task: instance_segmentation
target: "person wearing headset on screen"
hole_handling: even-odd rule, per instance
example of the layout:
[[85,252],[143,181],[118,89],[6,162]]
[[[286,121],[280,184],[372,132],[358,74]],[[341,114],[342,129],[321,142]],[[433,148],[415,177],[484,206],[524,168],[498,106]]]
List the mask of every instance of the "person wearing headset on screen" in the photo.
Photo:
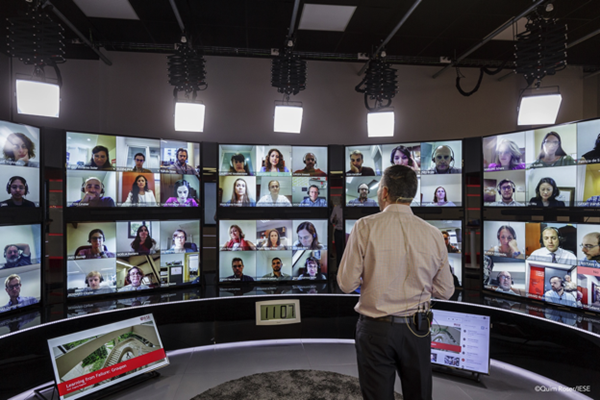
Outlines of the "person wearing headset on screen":
[[282,195],[279,195],[280,188],[281,186],[279,181],[275,180],[271,180],[268,184],[268,188],[270,193],[260,198],[256,205],[258,207],[262,206],[279,207],[291,207],[292,205],[288,198]]
[[251,175],[244,155],[240,153],[236,153],[231,157],[229,173],[237,174],[238,175],[242,174],[247,175]]
[[507,179],[502,179],[498,184],[496,188],[498,193],[501,197],[501,201],[489,203],[489,206],[525,206],[525,204],[517,202],[512,198],[516,190],[516,185],[511,180]]
[[486,170],[490,171],[499,170],[516,170],[525,169],[525,163],[521,162],[522,153],[516,143],[507,139],[503,139],[498,144],[494,160],[495,161],[489,164]]
[[585,266],[589,267],[600,268],[600,232],[590,232],[583,237],[580,246],[585,256],[580,260],[579,265]]
[[290,280],[291,276],[281,271],[284,265],[282,261],[279,257],[272,258],[272,272],[264,275],[261,279],[268,280]]
[[229,251],[242,250],[240,251],[256,250],[256,246],[250,241],[245,239],[245,235],[242,230],[238,225],[231,225],[229,229],[230,240],[225,243],[221,250],[225,251]]
[[154,254],[157,252],[157,244],[155,240],[150,237],[148,227],[145,225],[141,225],[137,230],[136,236],[134,240],[130,245],[133,251],[141,255],[145,255]]
[[235,180],[233,186],[232,197],[223,205],[226,206],[256,207],[255,201],[248,196],[247,191],[248,186],[246,182],[243,178],[239,178]]
[[552,276],[549,280],[552,289],[545,292],[542,299],[547,302],[574,307],[578,307],[577,306],[576,298],[571,294],[565,291],[565,284],[564,279],[558,276]]
[[23,307],[34,304],[37,304],[39,301],[36,297],[20,296],[20,291],[22,285],[20,275],[12,274],[7,277],[5,281],[5,290],[9,297],[9,302],[4,306],[0,310],[1,311],[6,311],[13,308]]
[[509,294],[518,295],[512,288],[511,286],[513,282],[511,275],[508,271],[502,271],[497,275],[498,285],[495,291],[501,293]]
[[132,170],[132,172],[145,173],[152,173],[152,171],[143,167],[143,165],[145,161],[145,155],[142,153],[138,153],[134,155],[135,166]]
[[485,253],[492,256],[506,257],[511,258],[524,259],[524,254],[519,250],[518,245],[516,238],[517,238],[515,230],[511,226],[503,225],[498,229],[497,233],[498,245],[494,246]]
[[191,165],[187,164],[188,154],[187,150],[183,148],[179,148],[176,153],[176,157],[177,159],[175,163],[169,166],[168,170],[174,171],[179,174],[192,174],[196,175],[197,172]]
[[126,200],[122,205],[124,207],[130,207],[135,206],[142,207],[157,206],[156,199],[153,192],[149,189],[148,184],[146,177],[142,175],[138,175],[132,184],[132,188]]
[[316,258],[311,256],[306,259],[305,264],[305,272],[298,277],[298,280],[325,280],[326,276],[320,272],[320,261]]
[[104,246],[105,237],[103,231],[100,229],[93,229],[88,236],[88,242],[91,246],[81,249],[75,253],[75,257],[78,258],[90,259],[109,258],[114,258],[115,254],[111,252],[107,251],[105,244]]
[[11,195],[11,198],[0,202],[0,207],[35,207],[35,203],[31,202],[23,197],[29,194],[29,189],[26,180],[22,177],[18,176],[14,176],[9,179],[6,187],[7,193]]
[[376,207],[378,206],[376,201],[367,197],[370,192],[370,188],[365,182],[359,185],[357,190],[359,194],[359,197],[348,202],[348,206]]
[[446,145],[439,145],[434,151],[432,157],[432,163],[434,164],[427,172],[431,174],[448,174],[461,173],[461,168],[454,168],[455,159],[454,158],[454,153],[451,147]]
[[347,175],[375,176],[375,173],[373,169],[369,167],[363,166],[364,158],[363,154],[360,150],[355,150],[350,153],[350,170],[346,172],[346,176]]
[[18,243],[16,244],[10,244],[5,246],[4,251],[4,256],[6,260],[3,269],[18,267],[22,266],[31,265],[31,255],[30,246],[25,243]]
[[577,264],[577,260],[574,254],[559,247],[560,242],[562,239],[557,228],[551,227],[546,227],[542,232],[542,240],[544,245],[545,246],[532,252],[529,258],[533,260],[563,264],[573,265]]
[[282,153],[277,149],[270,149],[266,158],[265,157],[264,165],[259,172],[264,173],[271,173],[290,172],[288,168],[285,166],[285,162]]
[[447,197],[445,188],[441,186],[439,186],[435,189],[434,193],[433,202],[429,204],[426,205],[429,206],[450,206],[452,207],[457,206],[452,202],[447,200]]
[[564,151],[562,147],[560,134],[552,131],[545,135],[541,145],[541,149],[537,160],[531,164],[530,168],[561,166],[575,165],[576,164],[575,160]]
[[303,158],[303,163],[305,164],[305,168],[298,170],[294,171],[294,175],[300,175],[321,176],[327,176],[327,173],[317,168],[315,168],[317,164],[317,159],[314,153],[306,153]]
[[3,151],[4,159],[3,163],[20,166],[35,167],[40,165],[36,162],[31,161],[35,156],[35,145],[25,134],[18,132],[10,134],[6,139]]
[[84,195],[82,199],[73,201],[71,207],[83,206],[96,207],[115,207],[115,201],[110,197],[103,197],[105,190],[104,184],[96,177],[88,177],[81,186],[81,191]]
[[316,228],[312,223],[308,221],[304,221],[297,227],[296,232],[297,230],[298,239],[292,246],[294,250],[300,250],[304,249],[311,250],[320,250],[326,247],[319,243],[318,234]]
[[560,193],[555,181],[549,177],[545,177],[540,180],[535,188],[536,196],[530,199],[530,206],[545,207],[565,207],[565,202],[555,199]]
[[86,295],[111,293],[115,291],[107,286],[101,286],[104,281],[103,277],[101,273],[97,271],[91,271],[86,275],[85,282],[86,287],[85,287],[78,292]]
[[198,207],[197,202],[193,198],[189,197],[191,187],[188,181],[184,180],[177,180],[174,185],[177,197],[169,197],[165,203],[165,206],[174,207]]
[[136,291],[139,290],[150,289],[150,287],[142,283],[144,276],[143,271],[138,267],[134,266],[128,270],[125,282],[127,285],[119,289],[118,292]]
[[327,201],[323,198],[319,198],[320,191],[317,185],[310,185],[308,191],[308,197],[302,200],[299,205],[301,207],[327,207]]
[[412,155],[409,149],[402,145],[399,145],[393,149],[391,153],[390,160],[391,165],[404,165],[409,167],[417,172],[421,170],[417,162]]
[[89,163],[85,165],[91,169],[114,169],[109,159],[109,150],[105,146],[97,145],[92,150],[92,157]]

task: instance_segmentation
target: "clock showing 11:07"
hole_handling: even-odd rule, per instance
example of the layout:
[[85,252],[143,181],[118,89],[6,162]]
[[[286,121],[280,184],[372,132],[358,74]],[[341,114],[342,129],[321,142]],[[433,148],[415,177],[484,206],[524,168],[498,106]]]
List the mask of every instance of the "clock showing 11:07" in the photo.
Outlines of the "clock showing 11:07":
[[300,304],[298,299],[282,299],[280,300],[262,301],[256,302],[256,325],[274,325],[300,323]]

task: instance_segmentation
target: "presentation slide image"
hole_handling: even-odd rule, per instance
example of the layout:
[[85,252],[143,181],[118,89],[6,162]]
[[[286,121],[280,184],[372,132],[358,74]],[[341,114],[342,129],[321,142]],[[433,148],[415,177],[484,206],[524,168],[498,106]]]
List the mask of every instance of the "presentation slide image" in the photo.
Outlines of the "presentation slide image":
[[500,170],[504,171],[525,169],[525,132],[518,132],[516,133],[506,134],[495,136],[486,137],[482,138],[483,156],[483,162],[485,171],[496,171]]
[[578,291],[580,291],[582,295],[581,302],[584,309],[588,309],[592,311],[600,312],[600,268],[578,266],[577,269],[577,277]]
[[[271,281],[286,281],[292,279],[292,251],[270,251],[268,252],[256,252],[256,272],[258,280]],[[275,276],[280,272],[280,276]]]
[[[551,206],[575,206],[575,187],[577,171],[577,165],[569,166],[546,168],[538,168],[527,170],[526,174],[527,188],[527,195],[528,199],[531,203],[529,205],[541,206],[541,200],[549,201]],[[551,191],[548,199],[544,198],[544,189]],[[553,203],[553,199],[560,203]]]
[[221,220],[219,223],[219,246],[221,251],[232,251],[239,250],[241,251],[256,250],[257,240],[256,234],[257,230],[256,225],[256,221],[250,220]]
[[263,176],[291,176],[292,166],[292,147],[284,145],[260,145],[255,146],[258,170],[256,175]]
[[116,136],[117,157],[116,162],[116,170],[121,172],[132,171],[137,167],[136,171],[145,172],[139,168],[148,170],[154,173],[160,173],[161,151],[161,147],[160,140],[131,137]]
[[257,160],[255,146],[251,145],[219,145],[219,161],[218,165],[219,175],[249,176],[256,175],[256,172],[260,170],[262,165],[262,160]]
[[577,255],[578,265],[600,268],[600,225],[594,224],[577,224]]
[[431,329],[431,348],[439,351],[460,354],[461,350],[461,326],[443,325],[433,323]]
[[256,252],[243,252],[219,252],[219,274],[221,282],[249,282],[257,280],[256,257]]
[[92,393],[114,384],[124,381],[129,378],[169,364],[152,313],[137,317],[47,340],[50,352],[56,381],[61,399],[75,399]]
[[115,258],[116,254],[116,222],[85,222],[83,223],[71,223],[67,225],[67,260],[73,260],[111,258]]
[[154,254],[160,251],[159,247],[160,241],[160,221],[118,221],[116,224],[116,245],[118,257],[126,257],[134,255],[140,255]]
[[522,222],[496,221],[484,221],[483,246],[486,255],[492,257],[496,262],[503,258],[519,260],[523,261],[525,257],[526,239],[526,224]]
[[381,178],[380,176],[356,176],[352,177],[347,177],[345,190],[346,196],[346,206],[351,207],[378,207],[377,192]]
[[388,167],[394,165],[404,165],[412,168],[415,172],[420,173],[421,153],[421,142],[415,143],[390,144],[382,146],[382,173]]
[[[67,147],[66,154],[67,169],[106,170],[114,170],[116,162],[116,136],[111,136],[85,133],[67,132],[67,138],[66,143]],[[105,153],[108,149],[108,154]]]
[[[529,131],[525,133],[526,147],[526,161],[528,168],[533,163],[539,160],[543,161],[539,155],[545,155],[548,151],[559,152],[561,148],[565,154],[574,160],[577,160],[577,128],[576,124],[569,124],[567,125],[557,126]],[[546,137],[550,132],[554,132],[551,136]],[[547,138],[548,142],[544,143]],[[557,141],[559,143],[551,143]]]
[[200,165],[200,148],[198,143],[172,140],[161,140],[161,159],[160,172],[165,173],[171,173],[175,174],[180,173],[196,175]]
[[135,291],[153,288],[160,286],[160,280],[161,256],[157,254],[153,255],[143,255],[117,258],[116,267],[116,284],[118,292],[124,292]]
[[296,176],[292,178],[292,202],[294,206],[307,207],[313,206],[318,207],[327,207],[328,190],[327,177],[300,177]]
[[527,197],[526,170],[509,170],[507,171],[484,172],[483,202],[485,206],[526,206],[529,202],[529,198]]
[[593,121],[588,121],[577,123],[577,153],[579,156],[578,163],[600,163],[600,120],[595,120]]
[[291,170],[295,176],[326,176],[328,169],[327,147],[292,146],[292,166]]
[[18,124],[5,121],[0,121],[0,145],[3,151],[0,155],[0,164],[14,165],[38,168],[40,156],[40,129],[32,126]]
[[294,280],[323,280],[327,278],[328,263],[327,250],[294,250],[292,256],[293,265],[292,269],[293,273],[292,274]]
[[420,183],[421,203],[422,206],[441,206],[458,207],[462,206],[462,174],[441,175],[431,174],[429,175],[421,175]]
[[292,248],[294,237],[292,228],[293,224],[292,220],[260,220],[256,222],[256,226],[257,250],[288,250]]
[[105,294],[116,292],[116,259],[83,260],[77,260],[67,261],[67,283],[68,297],[76,297]]
[[83,171],[67,170],[66,190],[67,206],[72,207],[78,206],[93,207],[114,207],[118,199],[117,194],[117,173],[112,171],[104,171],[100,170],[94,171]]
[[[2,195],[0,195],[0,209],[5,209],[5,213],[11,212],[7,210],[12,208],[14,201],[21,201],[24,206],[32,206],[39,207],[40,197],[40,181],[39,176],[40,172],[38,168],[31,168],[19,166],[0,165],[0,185],[3,184]],[[27,203],[32,202],[33,204]]]
[[[178,174],[162,174],[160,177],[160,202],[162,206],[169,207],[200,207],[200,180],[197,176]],[[215,199],[214,195],[211,199]]]
[[160,248],[162,254],[175,253],[194,253],[198,252],[201,244],[200,225],[200,220],[178,220],[176,221],[161,221],[160,226]]
[[160,257],[160,283],[161,287],[173,286],[191,282],[195,283],[199,282],[199,261],[199,253],[177,253],[173,254],[165,254]]
[[458,141],[447,141],[425,142],[421,142],[421,175],[434,174],[446,174],[461,173],[462,159],[462,143],[459,139]]
[[346,147],[346,176],[382,176],[382,149],[380,145],[368,145],[366,146],[350,146]]
[[328,233],[327,228],[328,220],[314,220],[293,220],[293,236],[295,240],[292,245],[292,250],[322,250],[327,249],[327,242],[328,244],[327,235]]
[[289,176],[258,176],[256,179],[256,207],[292,207],[292,178]]
[[219,187],[222,192],[222,200],[220,206],[231,206],[254,207],[256,204],[256,177],[250,176],[245,176],[241,177],[237,176],[219,176]]
[[590,207],[600,207],[600,164],[586,164],[577,166],[577,174],[576,193],[575,197],[577,206]]
[[2,258],[0,261],[0,269],[9,269],[17,267],[40,263],[42,254],[41,247],[41,225],[14,225],[12,226],[0,226],[0,248],[4,249]]
[[30,305],[39,303],[41,296],[41,272],[40,263],[12,268],[8,268],[0,269],[0,281],[4,288],[0,295],[0,315],[5,312]]
[[[117,206],[130,207],[158,207],[160,201],[161,173],[120,172],[118,174],[118,197]],[[143,190],[144,194],[141,194]]]

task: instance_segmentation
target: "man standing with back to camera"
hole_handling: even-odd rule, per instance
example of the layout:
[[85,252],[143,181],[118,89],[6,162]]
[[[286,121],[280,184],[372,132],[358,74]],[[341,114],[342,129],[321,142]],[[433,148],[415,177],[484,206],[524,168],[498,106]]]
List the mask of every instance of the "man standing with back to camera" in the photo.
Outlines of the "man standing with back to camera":
[[[428,322],[420,331],[417,327],[417,311],[429,308],[431,296],[447,299],[454,293],[453,279],[448,266],[448,255],[441,232],[412,213],[410,204],[417,191],[417,176],[411,168],[399,164],[386,168],[380,184],[377,195],[381,212],[358,220],[351,232],[338,272],[337,282],[343,291],[349,294],[362,284],[360,298],[355,308],[360,315],[356,330],[356,347],[360,386],[364,399],[393,399],[395,375],[396,370],[401,380],[404,399],[432,399],[432,375],[430,359],[430,335]],[[423,242],[429,244],[426,251],[421,251]]]

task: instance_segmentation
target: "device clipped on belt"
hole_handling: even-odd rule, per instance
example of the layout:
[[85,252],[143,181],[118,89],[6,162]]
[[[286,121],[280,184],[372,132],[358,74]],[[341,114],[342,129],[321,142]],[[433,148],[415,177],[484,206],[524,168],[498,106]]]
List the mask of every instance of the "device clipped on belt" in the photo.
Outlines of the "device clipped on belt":
[[433,313],[431,309],[419,311],[414,315],[415,320],[414,322],[416,327],[418,331],[422,331],[429,330],[431,326],[433,319]]

